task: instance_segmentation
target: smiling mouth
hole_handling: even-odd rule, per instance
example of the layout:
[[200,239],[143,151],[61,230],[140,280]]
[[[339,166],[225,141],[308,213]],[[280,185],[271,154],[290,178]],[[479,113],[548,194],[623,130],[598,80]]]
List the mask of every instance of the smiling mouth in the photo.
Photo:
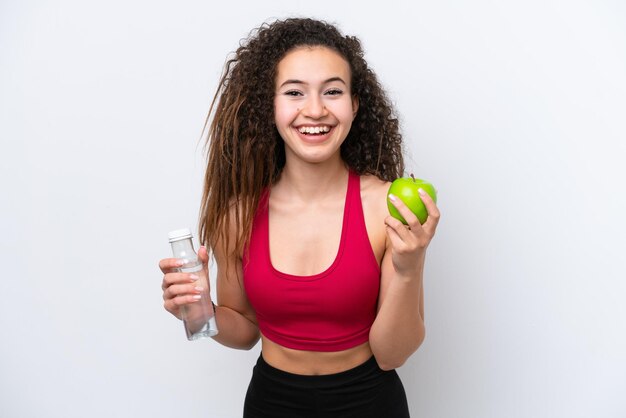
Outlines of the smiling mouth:
[[319,136],[324,135],[330,132],[332,128],[331,126],[327,126],[325,125],[323,126],[308,127],[304,126],[296,129],[300,132],[300,133],[309,136]]

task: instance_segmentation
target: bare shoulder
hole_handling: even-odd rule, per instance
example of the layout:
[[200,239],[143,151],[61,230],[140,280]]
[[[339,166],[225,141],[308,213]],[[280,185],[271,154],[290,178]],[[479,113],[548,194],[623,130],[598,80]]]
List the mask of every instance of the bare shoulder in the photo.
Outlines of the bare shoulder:
[[372,175],[365,175],[361,177],[361,199],[366,226],[372,248],[380,266],[386,249],[386,236],[385,219],[388,215],[387,202],[387,194],[390,183],[382,180]]
[[361,178],[361,195],[364,209],[374,214],[380,215],[384,215],[383,218],[387,215],[387,202],[386,204],[387,194],[391,183],[380,179],[378,177],[371,175],[363,175]]

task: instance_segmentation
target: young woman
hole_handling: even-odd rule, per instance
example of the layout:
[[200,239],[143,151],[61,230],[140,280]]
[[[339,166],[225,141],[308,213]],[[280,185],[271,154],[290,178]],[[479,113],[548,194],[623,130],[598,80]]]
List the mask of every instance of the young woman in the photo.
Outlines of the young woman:
[[[214,339],[225,346],[250,350],[261,338],[263,351],[254,369],[244,405],[244,417],[409,417],[405,391],[394,369],[402,365],[424,340],[423,274],[427,247],[434,235],[440,214],[428,194],[421,194],[430,216],[423,226],[399,199],[386,195],[391,181],[404,173],[398,122],[378,81],[364,59],[359,40],[341,34],[333,25],[310,19],[289,19],[262,26],[243,42],[227,65],[212,106],[208,137],[209,151],[202,205],[200,234],[203,244],[198,253],[206,264],[209,250],[217,262],[217,299],[216,318],[220,332]],[[180,307],[195,302],[194,295],[199,293],[190,274],[176,272],[177,259],[162,259],[164,308],[180,319]],[[388,198],[409,223],[405,225],[388,215]]]

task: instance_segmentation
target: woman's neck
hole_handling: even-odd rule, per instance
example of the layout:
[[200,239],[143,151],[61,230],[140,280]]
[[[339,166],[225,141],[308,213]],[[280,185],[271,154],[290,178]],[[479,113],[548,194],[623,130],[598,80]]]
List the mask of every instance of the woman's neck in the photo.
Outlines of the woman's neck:
[[279,179],[273,189],[273,193],[279,193],[283,196],[289,196],[290,199],[297,199],[307,201],[311,201],[311,199],[321,199],[330,197],[336,194],[341,195],[345,195],[345,187],[347,180],[348,169],[343,160],[339,159],[335,163],[319,164],[290,164],[287,162],[282,171]]

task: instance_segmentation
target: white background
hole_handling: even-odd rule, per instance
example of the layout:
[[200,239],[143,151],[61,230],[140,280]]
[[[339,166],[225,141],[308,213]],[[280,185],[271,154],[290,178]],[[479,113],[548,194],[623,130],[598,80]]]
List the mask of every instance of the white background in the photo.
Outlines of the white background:
[[162,309],[158,260],[170,254],[167,231],[186,226],[196,229],[204,166],[200,132],[225,59],[251,29],[275,17],[310,16],[326,19],[363,41],[369,61],[398,108],[406,140],[407,170],[432,181],[438,187],[442,222],[429,252],[426,276],[426,342],[400,370],[414,417],[453,418],[626,417],[626,266],[626,196],[626,5],[620,0],[432,1],[377,2],[303,1],[170,2],[114,0],[105,2],[0,0],[0,240],[2,296],[0,300],[0,416],[8,418],[87,417],[238,417],[258,347],[249,352],[230,350],[210,341],[186,342],[181,324]]

